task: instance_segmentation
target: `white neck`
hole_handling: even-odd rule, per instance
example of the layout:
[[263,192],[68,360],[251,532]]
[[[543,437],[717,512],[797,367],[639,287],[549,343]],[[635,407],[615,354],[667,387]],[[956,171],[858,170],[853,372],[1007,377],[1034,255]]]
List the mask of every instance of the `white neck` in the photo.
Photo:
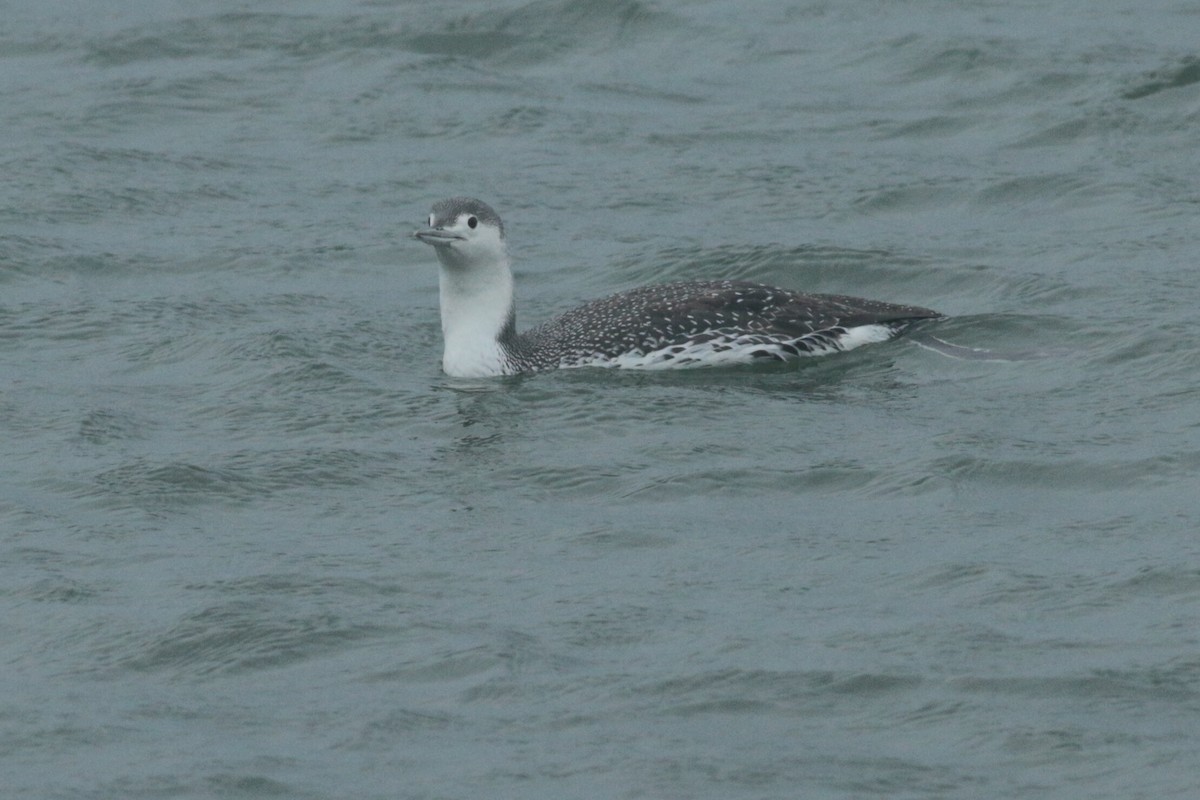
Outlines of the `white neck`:
[[481,377],[505,374],[508,370],[505,357],[498,340],[513,310],[513,279],[507,254],[503,249],[484,255],[473,253],[468,257],[450,247],[439,247],[437,253],[441,267],[439,284],[442,328],[444,340],[443,369],[449,375],[456,377]]

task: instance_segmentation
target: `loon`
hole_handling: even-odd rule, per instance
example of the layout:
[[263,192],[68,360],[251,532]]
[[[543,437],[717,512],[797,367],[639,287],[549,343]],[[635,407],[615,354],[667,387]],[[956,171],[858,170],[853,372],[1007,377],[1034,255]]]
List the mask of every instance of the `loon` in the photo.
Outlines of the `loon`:
[[450,377],[486,377],[586,366],[656,370],[794,360],[848,350],[864,344],[892,339],[919,321],[943,316],[929,309],[836,295],[804,293],[752,282],[735,280],[690,281],[644,286],[586,304],[518,334],[515,324],[514,286],[502,220],[488,204],[474,198],[454,197],[434,203],[426,226],[411,235],[434,248],[440,264],[439,296],[444,345],[442,368]]

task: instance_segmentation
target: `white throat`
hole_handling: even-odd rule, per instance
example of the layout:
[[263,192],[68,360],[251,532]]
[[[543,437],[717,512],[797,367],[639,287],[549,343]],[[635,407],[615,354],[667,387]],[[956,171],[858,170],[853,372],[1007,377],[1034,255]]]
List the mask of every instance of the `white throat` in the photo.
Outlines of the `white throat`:
[[486,254],[476,252],[464,254],[451,247],[437,247],[440,266],[439,292],[444,343],[443,368],[447,374],[456,377],[482,377],[500,375],[511,371],[499,342],[499,338],[513,312],[513,279],[507,254],[502,247]]

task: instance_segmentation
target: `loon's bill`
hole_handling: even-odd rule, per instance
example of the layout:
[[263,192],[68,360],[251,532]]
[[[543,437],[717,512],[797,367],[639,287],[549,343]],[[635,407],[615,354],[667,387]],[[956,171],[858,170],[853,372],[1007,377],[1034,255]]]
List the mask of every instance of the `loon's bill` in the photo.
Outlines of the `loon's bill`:
[[804,293],[746,281],[724,280],[678,282],[637,288],[588,303],[525,332],[516,331],[513,280],[502,220],[490,206],[474,198],[454,197],[434,204],[426,227],[412,235],[433,247],[440,263],[440,305],[444,339],[443,370],[453,377],[482,377],[576,367],[672,369],[795,360],[804,357],[825,355],[896,337],[916,322],[943,316],[929,309],[837,295]]

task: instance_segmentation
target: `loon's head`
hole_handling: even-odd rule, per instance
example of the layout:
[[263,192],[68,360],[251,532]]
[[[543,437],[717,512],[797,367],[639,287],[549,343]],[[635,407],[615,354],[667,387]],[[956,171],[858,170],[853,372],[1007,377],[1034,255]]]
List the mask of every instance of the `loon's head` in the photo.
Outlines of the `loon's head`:
[[447,266],[467,266],[507,259],[503,222],[490,206],[479,200],[466,197],[454,197],[437,202],[432,208],[427,227],[414,232],[412,236],[434,247],[440,261]]

